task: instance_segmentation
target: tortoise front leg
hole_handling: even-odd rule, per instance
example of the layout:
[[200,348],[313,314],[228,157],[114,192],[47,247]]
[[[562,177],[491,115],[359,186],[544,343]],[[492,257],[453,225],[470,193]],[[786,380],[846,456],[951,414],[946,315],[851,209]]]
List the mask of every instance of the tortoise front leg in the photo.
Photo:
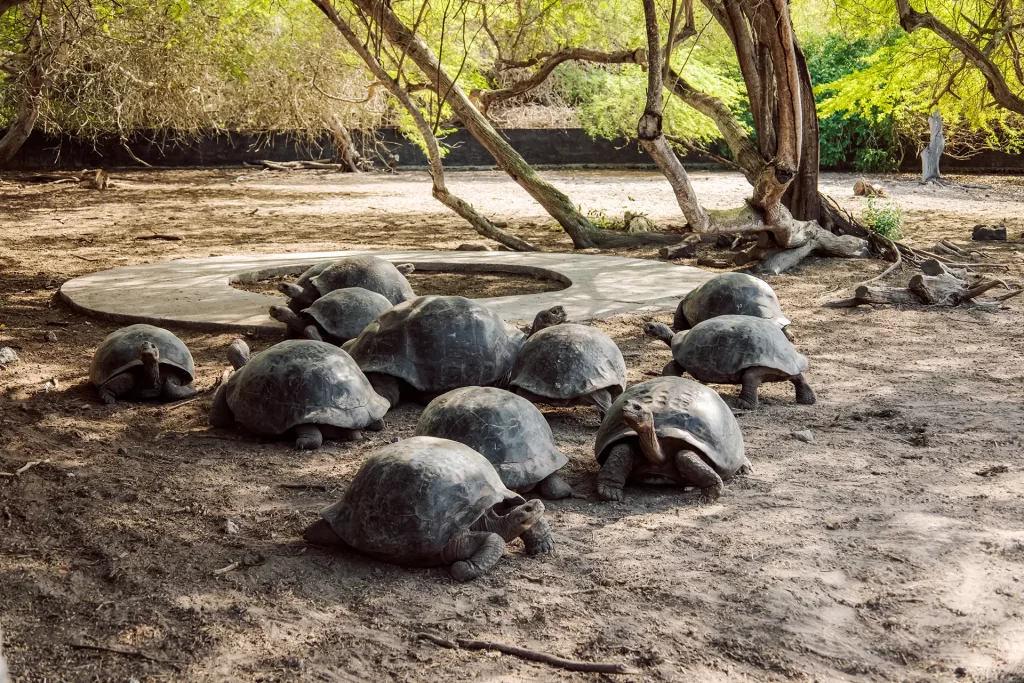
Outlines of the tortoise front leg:
[[181,378],[168,372],[164,378],[161,394],[161,398],[166,401],[180,401],[194,396],[198,393],[195,388],[189,384],[182,384]]
[[610,409],[613,402],[610,391],[606,389],[599,389],[588,394],[586,398],[598,408],[602,420]]
[[323,436],[319,427],[315,424],[303,424],[295,426],[296,437],[295,444],[296,450],[315,450],[321,447],[323,440]]
[[550,528],[546,520],[542,518],[532,526],[521,534],[520,536],[524,542],[526,551],[528,555],[549,554],[554,550],[554,540],[551,534]]
[[316,326],[312,325],[307,325],[303,330],[303,335],[306,339],[316,341],[325,341]]
[[232,428],[235,424],[235,420],[227,400],[227,388],[226,384],[221,384],[218,388],[211,406],[209,418],[210,423],[213,427],[220,428]]
[[744,457],[744,461],[736,473],[738,475],[749,475],[753,473],[753,468],[748,458]]
[[135,388],[136,382],[136,378],[132,372],[123,372],[120,374],[116,375],[100,386],[98,390],[100,400],[105,404],[110,405],[115,403],[118,398],[127,396]]
[[681,377],[685,372],[681,365],[676,361],[672,359],[663,369],[661,375],[664,376],[670,376]]
[[366,374],[367,379],[370,383],[376,393],[387,400],[392,408],[398,405],[400,398],[400,390],[398,380],[394,377],[385,374],[372,372]]
[[540,494],[543,498],[551,500],[556,500],[570,497],[574,493],[571,487],[556,471],[538,483]]
[[505,553],[505,540],[494,532],[465,530],[456,535],[441,551],[441,561],[445,564],[451,564],[450,574],[455,581],[464,582],[477,578],[492,569]]
[[796,401],[800,404],[812,405],[816,403],[816,395],[812,388],[811,388],[802,374],[794,375],[790,380],[795,387],[796,397]]
[[624,486],[633,468],[635,458],[634,447],[627,443],[622,443],[615,446],[602,466],[598,476],[597,494],[604,500],[613,501],[622,501],[624,497]]
[[675,455],[675,464],[684,484],[696,486],[701,489],[701,502],[706,503],[712,502],[718,498],[724,490],[724,485],[721,478],[716,471],[712,468],[697,454],[688,450],[680,450]]

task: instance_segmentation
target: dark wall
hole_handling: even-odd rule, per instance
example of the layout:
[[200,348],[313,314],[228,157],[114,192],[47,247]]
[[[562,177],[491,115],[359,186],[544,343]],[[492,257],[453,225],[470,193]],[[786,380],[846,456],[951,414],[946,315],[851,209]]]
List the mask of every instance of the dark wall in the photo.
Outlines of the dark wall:
[[[243,134],[212,133],[197,138],[170,134],[137,135],[125,144],[116,136],[89,143],[66,137],[46,136],[37,131],[32,134],[12,163],[13,168],[28,170],[141,167],[133,156],[155,167],[236,166],[264,159],[279,161],[326,159],[333,157],[333,144],[327,136],[314,141],[288,134],[259,136]],[[515,149],[532,165],[558,165],[641,167],[651,167],[651,160],[634,141],[591,139],[582,129],[506,129],[501,132]],[[394,129],[383,129],[372,135],[355,134],[355,140],[366,156],[377,159],[384,154],[398,155],[400,166],[424,166],[427,162],[422,152]],[[965,161],[943,157],[941,167],[946,172],[983,171],[1024,174],[1024,156],[988,150]],[[494,167],[494,160],[464,128],[445,137],[444,143],[451,149],[444,160],[447,167]],[[920,172],[920,161],[913,150],[907,150],[900,169],[911,173]],[[689,153],[683,160],[685,164],[705,164],[709,159]]]

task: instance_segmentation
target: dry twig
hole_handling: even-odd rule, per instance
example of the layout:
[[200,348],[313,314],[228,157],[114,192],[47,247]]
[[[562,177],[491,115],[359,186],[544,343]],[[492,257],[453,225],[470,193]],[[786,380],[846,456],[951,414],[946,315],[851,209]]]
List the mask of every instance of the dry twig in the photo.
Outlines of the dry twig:
[[635,668],[619,663],[585,662],[567,659],[529,649],[496,642],[460,639],[456,641],[452,641],[427,633],[417,633],[415,638],[432,642],[442,647],[453,649],[480,650],[493,650],[519,657],[523,659],[573,671],[618,674],[632,674],[639,673]]

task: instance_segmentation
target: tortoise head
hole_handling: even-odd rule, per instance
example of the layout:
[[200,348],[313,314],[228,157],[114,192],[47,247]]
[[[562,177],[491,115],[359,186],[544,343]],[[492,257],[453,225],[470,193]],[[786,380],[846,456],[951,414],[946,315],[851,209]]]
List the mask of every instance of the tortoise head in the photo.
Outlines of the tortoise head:
[[234,369],[237,370],[244,366],[248,361],[250,357],[250,349],[244,340],[240,338],[236,338],[230,343],[227,353],[228,360]]
[[649,407],[641,402],[634,399],[630,399],[625,402],[622,407],[622,414],[623,420],[638,433],[654,427],[654,417],[652,412]]
[[644,334],[662,341],[671,346],[673,337],[673,332],[667,325],[657,322],[647,322],[644,326]]
[[151,341],[146,341],[141,344],[139,354],[139,358],[145,367],[150,368],[158,366],[160,358],[159,350]]
[[563,306],[559,305],[540,311],[536,316],[530,331],[531,335],[545,328],[564,323],[567,319],[567,314]]
[[287,296],[294,299],[300,299],[304,297],[305,293],[302,287],[295,283],[289,282],[282,282],[278,284],[278,290]]
[[321,518],[305,529],[303,533],[303,537],[307,542],[315,545],[328,546],[332,546],[343,545],[343,541],[326,520]]
[[534,499],[514,506],[506,511],[507,506],[500,503],[493,509],[494,515],[485,516],[487,530],[499,534],[509,543],[541,520],[545,509],[542,501]]
[[403,275],[407,275],[412,274],[415,270],[414,264],[410,263],[404,263],[402,264],[396,264],[396,269]]

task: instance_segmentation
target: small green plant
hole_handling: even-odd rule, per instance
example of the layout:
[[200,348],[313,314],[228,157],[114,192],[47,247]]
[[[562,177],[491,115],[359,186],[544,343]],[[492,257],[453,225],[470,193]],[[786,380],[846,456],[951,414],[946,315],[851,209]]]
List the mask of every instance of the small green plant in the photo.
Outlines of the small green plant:
[[604,210],[592,209],[587,212],[587,217],[594,226],[601,229],[612,230],[621,230],[625,227],[623,220],[608,216]]
[[902,224],[903,216],[901,207],[894,201],[883,202],[870,197],[864,213],[864,221],[868,228],[889,239],[894,241],[902,238]]

